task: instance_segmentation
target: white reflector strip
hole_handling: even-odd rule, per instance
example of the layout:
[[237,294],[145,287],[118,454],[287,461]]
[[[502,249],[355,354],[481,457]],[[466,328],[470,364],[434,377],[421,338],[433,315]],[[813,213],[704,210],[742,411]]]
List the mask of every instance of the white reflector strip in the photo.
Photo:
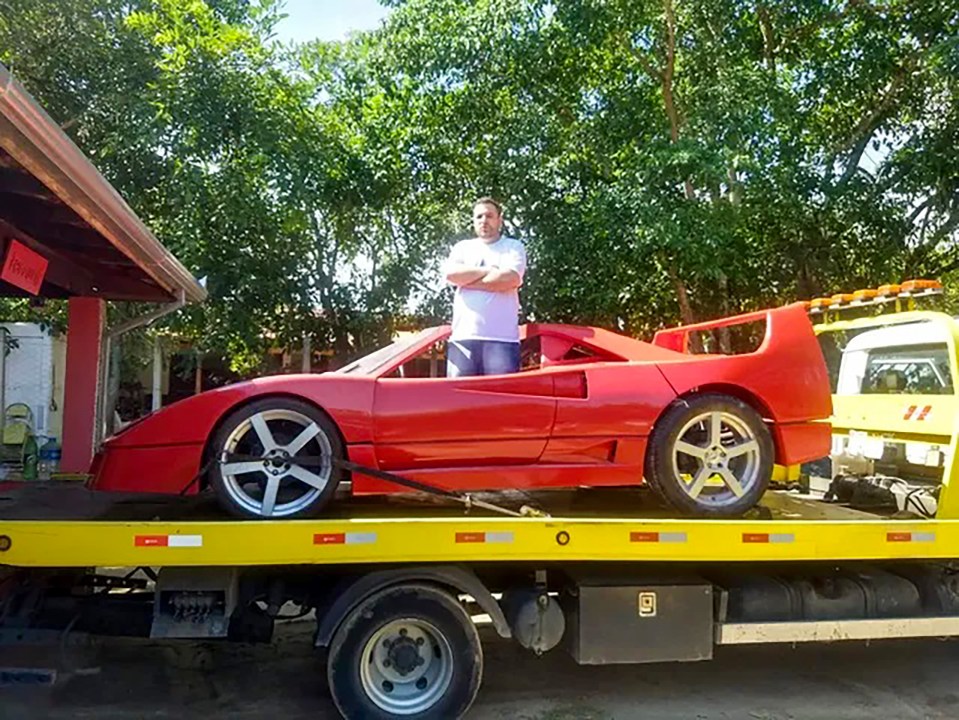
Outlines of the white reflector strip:
[[795,541],[795,535],[791,533],[782,533],[778,534],[770,534],[769,539],[769,543],[791,543]]
[[486,543],[514,543],[514,532],[486,532]]
[[168,547],[203,547],[203,539],[202,535],[170,535],[168,538]]
[[659,541],[663,543],[687,543],[687,533],[683,532],[672,532],[670,533],[659,533]]
[[351,533],[346,533],[345,538],[346,544],[374,544],[377,540],[377,533],[363,533],[353,532]]

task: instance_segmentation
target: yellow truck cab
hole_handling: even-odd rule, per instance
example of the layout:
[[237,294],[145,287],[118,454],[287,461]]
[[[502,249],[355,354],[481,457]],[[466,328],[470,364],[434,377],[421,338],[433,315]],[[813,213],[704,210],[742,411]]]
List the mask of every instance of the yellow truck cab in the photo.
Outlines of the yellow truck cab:
[[959,369],[956,338],[959,334],[959,322],[947,313],[915,309],[918,300],[942,294],[942,285],[933,281],[916,281],[812,301],[810,308],[830,373],[833,394],[831,482],[827,492],[855,506],[871,509],[882,507],[927,517],[935,517],[944,474],[952,460],[952,441],[956,434],[957,402],[955,391]]

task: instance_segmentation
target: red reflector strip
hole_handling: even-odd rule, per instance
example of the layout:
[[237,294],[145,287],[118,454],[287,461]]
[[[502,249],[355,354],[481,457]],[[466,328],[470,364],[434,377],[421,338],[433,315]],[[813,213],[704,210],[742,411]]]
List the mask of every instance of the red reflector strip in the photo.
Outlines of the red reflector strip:
[[486,537],[485,533],[479,532],[458,532],[455,536],[455,542],[461,544],[486,543]]
[[483,543],[498,544],[511,543],[515,540],[513,532],[459,532],[455,534],[455,542],[458,544],[470,544]]
[[925,406],[916,419],[919,421],[923,421],[932,410],[932,406]]
[[174,548],[197,547],[202,547],[203,543],[202,535],[138,535],[134,537],[134,543],[135,547],[167,547]]
[[929,532],[887,532],[887,542],[894,543],[929,542],[935,542],[935,533]]
[[795,535],[792,533],[743,533],[741,541],[745,544],[767,544],[790,543],[795,542]]
[[630,542],[635,543],[683,543],[687,542],[687,534],[684,532],[665,532],[667,533],[637,531],[639,532],[630,532]]
[[134,543],[136,547],[168,547],[168,536],[135,536]]
[[916,411],[917,407],[916,405],[908,406],[907,410],[903,417],[904,420],[909,420],[914,412]]

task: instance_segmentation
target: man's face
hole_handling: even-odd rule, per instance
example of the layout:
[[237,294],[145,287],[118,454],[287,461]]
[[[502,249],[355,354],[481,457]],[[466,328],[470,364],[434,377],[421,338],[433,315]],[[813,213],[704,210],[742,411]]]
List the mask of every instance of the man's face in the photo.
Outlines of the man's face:
[[488,242],[495,240],[499,237],[502,224],[502,219],[500,214],[495,206],[485,203],[479,203],[473,207],[473,225],[476,236]]

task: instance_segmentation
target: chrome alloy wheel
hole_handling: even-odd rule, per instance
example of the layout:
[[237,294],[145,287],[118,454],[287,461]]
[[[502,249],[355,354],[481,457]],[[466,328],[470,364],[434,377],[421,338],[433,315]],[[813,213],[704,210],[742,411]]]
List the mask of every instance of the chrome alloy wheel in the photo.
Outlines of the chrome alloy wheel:
[[[234,503],[253,515],[278,518],[296,514],[314,502],[330,481],[332,473],[332,446],[326,433],[309,417],[291,409],[269,409],[255,413],[241,422],[228,436],[219,454],[224,488]],[[231,461],[237,455],[263,459]],[[298,458],[312,458],[305,462],[294,462]]]
[[680,488],[692,499],[702,504],[718,507],[728,506],[749,492],[761,479],[761,448],[757,437],[745,421],[733,413],[718,411],[710,411],[695,416],[680,429],[672,453],[672,466]]

